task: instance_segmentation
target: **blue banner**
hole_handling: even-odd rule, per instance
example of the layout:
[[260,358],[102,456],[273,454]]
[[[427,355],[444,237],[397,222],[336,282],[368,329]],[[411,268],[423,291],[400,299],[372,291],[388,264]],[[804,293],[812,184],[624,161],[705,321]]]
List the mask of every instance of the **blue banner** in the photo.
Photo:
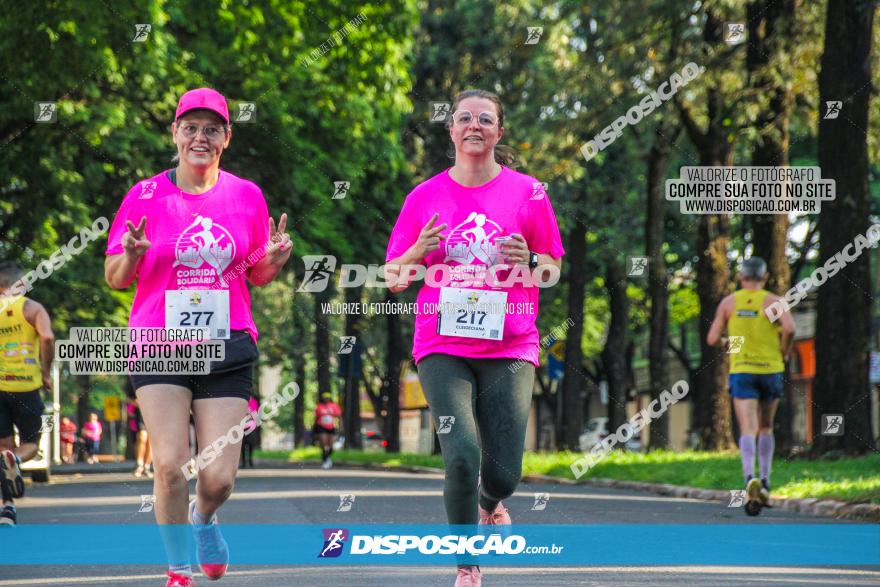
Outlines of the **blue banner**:
[[[597,565],[880,565],[880,525],[854,524],[754,524],[646,525],[624,524],[592,525],[517,525],[505,531],[443,525],[364,525],[341,523],[337,525],[246,525],[224,524],[219,527],[229,546],[231,564],[304,565],[437,565],[469,560],[500,566]],[[191,526],[130,525],[25,525],[0,529],[0,542],[5,560],[21,564],[163,564],[167,561],[162,539],[178,532],[177,539],[194,553]]]

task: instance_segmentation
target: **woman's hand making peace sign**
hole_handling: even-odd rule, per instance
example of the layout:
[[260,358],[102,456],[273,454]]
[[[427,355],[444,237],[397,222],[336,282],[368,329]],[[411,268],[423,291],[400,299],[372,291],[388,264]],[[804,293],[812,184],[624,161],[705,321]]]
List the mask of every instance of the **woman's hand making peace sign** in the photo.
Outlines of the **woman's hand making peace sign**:
[[274,265],[283,266],[289,258],[292,252],[293,244],[291,238],[285,231],[287,220],[287,214],[283,213],[280,218],[277,229],[273,218],[269,217],[270,239],[266,254],[270,262]]
[[143,256],[151,244],[145,237],[145,230],[147,219],[144,215],[136,228],[130,220],[126,220],[127,232],[123,233],[121,240],[121,244],[126,254],[139,258]]

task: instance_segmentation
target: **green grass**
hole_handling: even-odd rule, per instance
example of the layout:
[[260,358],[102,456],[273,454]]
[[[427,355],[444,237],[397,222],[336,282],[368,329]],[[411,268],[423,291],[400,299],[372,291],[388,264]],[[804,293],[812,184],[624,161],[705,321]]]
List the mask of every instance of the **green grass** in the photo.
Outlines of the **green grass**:
[[[601,478],[659,483],[722,490],[738,488],[742,484],[740,460],[737,452],[685,452],[655,451],[648,453],[636,453],[615,451],[587,472],[584,478]],[[847,501],[880,504],[880,453],[863,457],[828,460],[788,459],[774,458],[772,475],[773,495],[781,497],[835,499]],[[392,465],[410,465],[443,468],[442,457],[437,455],[396,454],[344,450],[333,453],[337,462],[370,463]],[[543,453],[529,453],[523,456],[523,474],[541,474],[573,479],[570,464],[583,455],[571,452]],[[257,456],[294,462],[320,460],[320,451],[316,446],[290,451],[257,451]]]

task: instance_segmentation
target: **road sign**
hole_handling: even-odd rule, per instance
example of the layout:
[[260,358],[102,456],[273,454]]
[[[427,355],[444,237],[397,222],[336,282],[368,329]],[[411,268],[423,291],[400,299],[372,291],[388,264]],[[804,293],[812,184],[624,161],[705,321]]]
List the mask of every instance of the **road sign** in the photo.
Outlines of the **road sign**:
[[428,407],[418,375],[410,370],[401,377],[401,392],[400,405],[401,409],[415,409]]
[[565,342],[560,340],[554,343],[548,350],[548,376],[551,381],[562,379],[564,372]]
[[118,397],[114,396],[105,396],[104,401],[104,420],[110,422],[120,421],[121,417],[120,402]]

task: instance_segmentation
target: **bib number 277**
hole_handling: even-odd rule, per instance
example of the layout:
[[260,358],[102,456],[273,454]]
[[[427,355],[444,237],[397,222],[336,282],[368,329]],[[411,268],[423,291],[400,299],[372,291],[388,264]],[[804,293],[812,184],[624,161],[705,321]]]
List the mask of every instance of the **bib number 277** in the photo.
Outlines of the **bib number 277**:
[[165,295],[165,321],[166,327],[202,328],[209,328],[212,339],[228,339],[230,334],[229,295],[228,290],[166,290]]
[[182,311],[180,314],[180,318],[179,326],[205,327],[204,326],[210,327],[214,312],[209,311],[199,312],[190,312]]

